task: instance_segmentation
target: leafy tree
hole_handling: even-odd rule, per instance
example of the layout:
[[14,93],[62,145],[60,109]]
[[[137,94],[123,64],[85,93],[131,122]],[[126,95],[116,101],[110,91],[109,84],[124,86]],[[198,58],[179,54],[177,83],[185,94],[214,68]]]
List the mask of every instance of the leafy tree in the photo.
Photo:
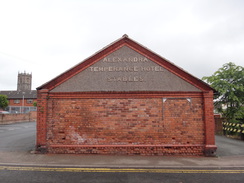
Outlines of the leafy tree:
[[7,107],[9,102],[8,103],[7,96],[5,95],[0,95],[0,109],[4,109],[3,110]]
[[217,92],[215,96],[215,109],[228,119],[232,121],[234,121],[237,119],[244,119],[244,67],[240,66],[236,66],[234,63],[230,62],[225,64],[224,64],[222,68],[218,69],[212,76],[207,77],[203,77],[203,80],[207,81]]

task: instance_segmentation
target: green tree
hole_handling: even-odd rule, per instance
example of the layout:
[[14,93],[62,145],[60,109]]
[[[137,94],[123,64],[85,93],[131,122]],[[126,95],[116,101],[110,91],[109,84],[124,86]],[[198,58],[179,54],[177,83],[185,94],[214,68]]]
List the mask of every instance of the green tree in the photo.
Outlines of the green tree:
[[232,121],[234,121],[237,119],[244,119],[244,68],[241,66],[236,66],[234,63],[230,62],[225,64],[219,69],[211,76],[207,77],[203,77],[202,79],[208,82],[217,92],[215,96],[215,109],[228,119]]
[[5,95],[0,95],[0,109],[4,109],[3,110],[7,107],[9,103],[7,99],[7,96]]

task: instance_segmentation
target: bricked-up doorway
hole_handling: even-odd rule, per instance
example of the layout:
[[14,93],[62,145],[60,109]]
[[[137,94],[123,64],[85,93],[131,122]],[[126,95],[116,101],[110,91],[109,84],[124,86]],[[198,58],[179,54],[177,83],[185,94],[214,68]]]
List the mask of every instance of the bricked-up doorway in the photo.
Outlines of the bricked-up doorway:
[[211,156],[215,154],[216,149],[214,135],[213,100],[213,89],[205,83],[191,75],[126,36],[114,42],[74,67],[45,84],[37,88],[38,92],[38,109],[36,150],[45,153],[121,154],[160,155],[202,155]]

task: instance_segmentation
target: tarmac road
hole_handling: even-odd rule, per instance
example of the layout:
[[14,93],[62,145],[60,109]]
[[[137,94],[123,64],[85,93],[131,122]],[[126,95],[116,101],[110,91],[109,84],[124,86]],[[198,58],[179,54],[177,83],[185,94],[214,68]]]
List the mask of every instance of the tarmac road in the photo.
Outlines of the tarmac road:
[[36,125],[36,123],[34,122],[29,122],[27,123],[18,123],[6,125],[0,125],[0,140],[1,138],[0,145],[0,152],[27,152],[33,149],[34,149],[35,145]]
[[66,168],[24,167],[2,167],[6,169],[1,171],[1,165],[0,168],[0,176],[1,182],[6,183],[52,183],[56,182],[61,183],[124,183],[228,183],[232,182],[237,183],[243,183],[244,177],[244,170],[226,169],[185,169],[125,169],[93,168],[89,169],[79,168],[68,169]]
[[222,157],[225,156],[240,156],[244,155],[244,141],[233,139],[223,136],[217,136],[216,134],[216,144],[218,148],[217,151],[217,155]]

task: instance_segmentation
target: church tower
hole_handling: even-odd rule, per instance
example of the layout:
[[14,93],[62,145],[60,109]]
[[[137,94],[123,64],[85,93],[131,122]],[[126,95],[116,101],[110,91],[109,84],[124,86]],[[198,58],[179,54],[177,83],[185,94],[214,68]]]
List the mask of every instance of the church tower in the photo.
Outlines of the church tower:
[[18,73],[18,80],[17,87],[17,91],[29,91],[31,90],[32,78],[32,74],[29,74],[25,72],[23,73]]

